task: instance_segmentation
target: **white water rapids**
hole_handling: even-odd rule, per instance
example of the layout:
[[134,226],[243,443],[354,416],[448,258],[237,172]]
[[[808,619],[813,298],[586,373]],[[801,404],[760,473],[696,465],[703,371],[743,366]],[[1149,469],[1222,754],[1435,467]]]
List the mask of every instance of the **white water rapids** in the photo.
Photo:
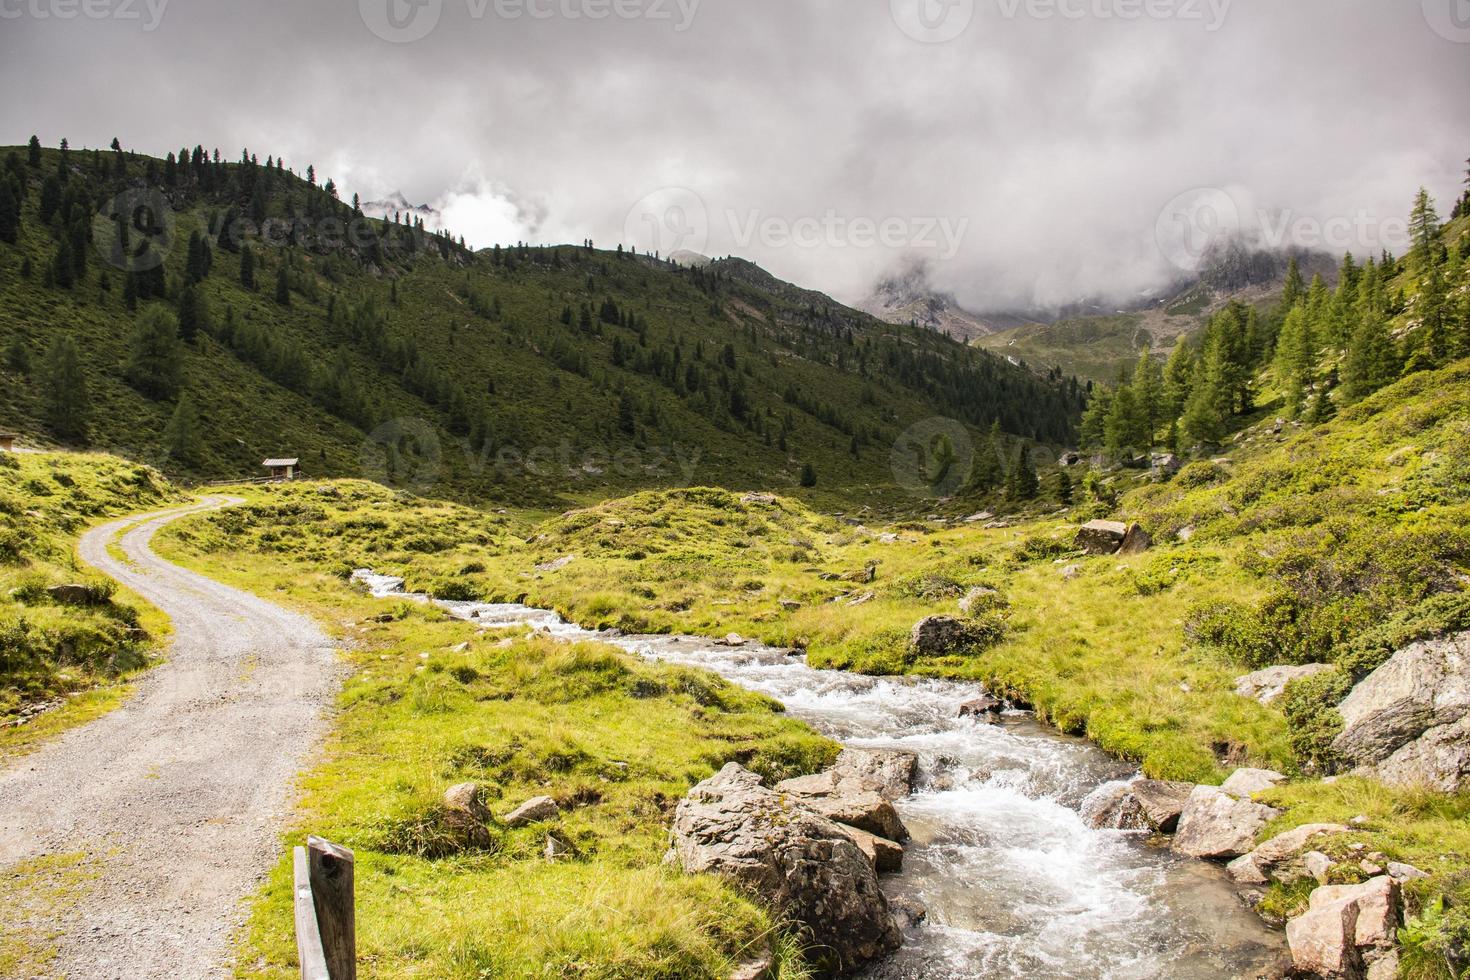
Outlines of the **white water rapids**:
[[[1089,829],[1076,812],[1081,799],[1101,784],[1132,773],[1086,742],[1051,734],[1026,713],[1012,712],[997,726],[958,717],[958,706],[982,693],[978,685],[929,679],[876,678],[808,667],[801,656],[753,644],[731,648],[700,637],[604,635],[567,623],[554,613],[518,605],[434,601],[453,615],[490,627],[525,625],[568,639],[604,641],[645,657],[703,668],[783,702],[790,714],[846,745],[909,749],[919,754],[920,779],[914,795],[896,805],[912,836],[901,873],[884,877],[887,894],[917,899],[928,908],[928,920],[907,932],[903,950],[863,974],[870,980],[957,980],[961,978],[1076,978],[1080,980],[1197,980],[1253,976],[1284,947],[1281,938],[1241,905],[1219,868],[1178,857],[1136,833]],[[354,574],[375,596],[431,601],[402,591],[403,580],[362,571]]]

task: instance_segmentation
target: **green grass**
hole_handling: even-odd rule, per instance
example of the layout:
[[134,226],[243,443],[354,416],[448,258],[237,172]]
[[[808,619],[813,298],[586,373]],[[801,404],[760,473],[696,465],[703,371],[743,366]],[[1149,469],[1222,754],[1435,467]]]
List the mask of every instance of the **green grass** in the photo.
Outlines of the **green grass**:
[[[115,457],[63,454],[0,454],[0,643],[0,752],[7,756],[25,750],[51,734],[111,709],[125,697],[127,679],[152,661],[169,632],[168,621],[155,608],[114,587],[81,564],[74,551],[82,532],[108,519],[184,500],[183,495],[153,470]],[[61,605],[46,594],[47,586],[72,583],[93,584],[96,601],[83,606]],[[40,702],[56,706],[24,725],[12,725],[23,707]]]
[[[344,561],[398,545],[413,525],[427,536],[456,528],[472,542],[455,559],[482,558],[496,545],[496,522],[477,528],[462,509],[425,502],[406,503],[369,486],[297,487],[258,492],[251,510],[183,522],[163,534],[160,549],[219,579],[314,613],[340,631],[353,664],[323,763],[304,777],[299,821],[287,844],[311,831],[353,848],[357,855],[357,915],[362,975],[370,977],[722,977],[740,960],[768,943],[790,951],[764,911],[713,878],[689,877],[661,865],[671,807],[691,786],[733,760],[775,779],[818,770],[834,758],[838,747],[783,715],[775,703],[698,670],[649,664],[602,644],[567,645],[513,631],[484,633],[433,608],[370,599],[343,581]],[[465,848],[445,832],[438,803],[448,785],[478,781],[497,816],[533,796],[552,795],[565,811],[556,825],[512,830],[496,824],[487,847]],[[237,971],[244,977],[293,976],[289,862],[283,860],[257,901]],[[220,522],[312,495],[329,507],[301,527],[341,533],[336,546],[316,553],[220,528]],[[571,859],[549,862],[541,856],[548,832],[574,849]],[[378,510],[395,514],[393,528],[365,530]],[[799,960],[791,959],[782,977],[802,976]],[[384,612],[397,615],[392,623],[370,622]]]

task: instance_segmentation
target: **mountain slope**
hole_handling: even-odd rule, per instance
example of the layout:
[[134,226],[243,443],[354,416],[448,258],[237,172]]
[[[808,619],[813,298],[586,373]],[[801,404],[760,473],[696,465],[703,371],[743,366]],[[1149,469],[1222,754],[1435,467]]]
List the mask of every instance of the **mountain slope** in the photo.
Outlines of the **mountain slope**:
[[[66,417],[76,411],[46,395],[61,366],[47,362],[61,339],[72,340],[89,395],[86,440],[192,478],[251,477],[266,456],[298,456],[313,475],[365,475],[420,489],[532,501],[695,482],[794,487],[807,463],[821,492],[874,497],[889,482],[889,451],[899,433],[917,420],[946,415],[981,430],[995,420],[1015,435],[1058,442],[1068,440],[1082,399],[1075,385],[1058,385],[923,330],[886,324],[732,259],[693,269],[585,247],[497,248],[478,255],[422,226],[367,220],[324,188],[251,158],[228,164],[198,150],[164,162],[123,152],[0,149],[8,192],[23,200],[15,244],[0,241],[0,348],[5,354],[0,424],[43,439],[80,441]],[[164,274],[121,260],[113,209],[120,195],[124,205],[156,203]],[[154,385],[133,368],[157,309],[198,322],[197,334],[161,359],[180,363]],[[133,220],[125,249],[138,253],[150,229]]]

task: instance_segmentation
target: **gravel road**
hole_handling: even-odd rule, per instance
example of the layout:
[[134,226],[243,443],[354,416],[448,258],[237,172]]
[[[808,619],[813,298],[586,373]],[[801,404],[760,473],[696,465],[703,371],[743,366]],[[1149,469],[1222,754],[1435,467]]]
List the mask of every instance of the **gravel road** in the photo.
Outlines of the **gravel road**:
[[[57,913],[58,949],[53,972],[69,978],[203,978],[227,975],[230,934],[244,919],[243,901],[280,857],[279,833],[291,814],[295,777],[325,729],[325,714],[342,676],[332,642],[308,619],[170,564],[151,553],[150,540],[161,527],[184,516],[241,502],[236,498],[210,497],[195,505],[115,522],[86,533],[79,546],[83,560],[159,606],[172,620],[176,635],[167,662],[145,675],[131,700],[113,712],[54,740],[0,773],[0,870],[42,855],[86,854],[98,877]],[[107,548],[116,539],[129,560],[118,560]]]

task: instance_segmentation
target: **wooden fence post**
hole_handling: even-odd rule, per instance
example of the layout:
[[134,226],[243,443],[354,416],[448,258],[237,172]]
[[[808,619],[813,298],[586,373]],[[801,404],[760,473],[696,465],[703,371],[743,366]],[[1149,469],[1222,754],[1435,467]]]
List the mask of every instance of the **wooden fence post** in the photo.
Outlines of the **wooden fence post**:
[[356,980],[354,886],[354,856],[351,851],[314,836],[309,836],[307,846],[294,849],[295,919],[299,960],[302,980]]

